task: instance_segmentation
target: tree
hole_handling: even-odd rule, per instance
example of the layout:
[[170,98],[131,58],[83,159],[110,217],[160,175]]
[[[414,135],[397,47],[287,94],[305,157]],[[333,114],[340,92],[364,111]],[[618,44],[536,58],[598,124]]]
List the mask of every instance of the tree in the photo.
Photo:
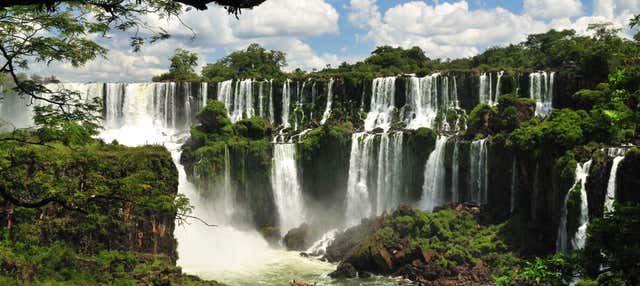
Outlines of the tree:
[[248,46],[245,50],[236,51],[212,64],[207,64],[202,71],[202,76],[209,80],[224,80],[230,78],[271,78],[276,77],[282,74],[281,68],[286,66],[286,57],[285,52],[273,50],[266,50],[258,44],[254,43]]
[[197,66],[198,56],[197,54],[180,48],[178,48],[170,59],[171,64],[170,65],[169,72],[155,77],[154,76],[153,81],[198,81],[199,79],[198,75],[194,71],[195,67]]
[[[68,146],[86,144],[97,131],[100,109],[100,101],[84,102],[78,93],[67,90],[49,90],[43,83],[20,76],[20,71],[28,70],[30,63],[36,62],[50,64],[55,62],[70,64],[75,67],[82,66],[89,61],[106,55],[107,50],[95,41],[95,35],[105,36],[112,31],[133,31],[130,44],[135,52],[145,44],[168,38],[170,36],[160,27],[149,27],[140,17],[152,13],[164,18],[179,17],[183,11],[183,4],[204,10],[208,2],[222,5],[232,14],[238,15],[242,9],[257,6],[266,0],[218,0],[214,1],[202,0],[24,0],[2,0],[0,4],[0,55],[2,59],[0,66],[0,75],[6,76],[15,84],[13,96],[24,96],[50,104],[36,109],[37,114],[35,120],[39,127],[34,133],[20,131],[0,136],[0,141],[32,145],[45,145],[49,148],[59,148],[56,144],[46,145],[47,141],[61,142]],[[48,190],[42,194],[48,194],[35,201],[11,195],[11,189],[0,188],[0,199],[18,206],[36,208],[56,201],[73,209],[77,207],[68,204],[55,195],[55,190]],[[138,30],[151,31],[148,37],[140,35]]]
[[[49,64],[56,62],[68,63],[75,67],[81,66],[97,57],[105,56],[107,50],[96,42],[92,36],[96,34],[104,36],[111,31],[134,31],[129,41],[134,51],[139,51],[143,44],[168,38],[170,35],[160,27],[150,27],[140,18],[144,15],[153,13],[162,18],[180,17],[183,10],[183,4],[200,9],[206,9],[206,4],[215,3],[224,6],[229,13],[237,15],[242,9],[255,7],[266,0],[120,0],[114,1],[90,0],[5,0],[0,2],[0,53],[4,63],[0,68],[0,74],[7,74],[15,84],[15,89],[17,96],[29,96],[33,100],[39,100],[56,105],[61,111],[73,104],[69,102],[75,97],[66,90],[54,92],[32,80],[23,80],[17,77],[18,70],[27,70],[31,61]],[[139,35],[139,30],[150,31],[148,36]]]

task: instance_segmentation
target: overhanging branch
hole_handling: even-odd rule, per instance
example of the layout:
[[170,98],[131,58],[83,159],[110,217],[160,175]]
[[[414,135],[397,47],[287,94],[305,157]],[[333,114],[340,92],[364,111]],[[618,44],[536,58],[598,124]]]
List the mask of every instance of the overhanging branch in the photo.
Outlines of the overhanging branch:
[[[261,4],[267,0],[172,0],[175,2],[180,3],[202,10],[206,10],[209,3],[214,3],[227,8],[231,12],[239,11],[237,9],[245,9],[252,8]],[[4,8],[13,6],[36,5],[43,5],[49,8],[53,7],[56,3],[67,2],[83,3],[100,6],[104,6],[107,1],[93,0],[20,0],[2,0],[0,3],[0,8]]]

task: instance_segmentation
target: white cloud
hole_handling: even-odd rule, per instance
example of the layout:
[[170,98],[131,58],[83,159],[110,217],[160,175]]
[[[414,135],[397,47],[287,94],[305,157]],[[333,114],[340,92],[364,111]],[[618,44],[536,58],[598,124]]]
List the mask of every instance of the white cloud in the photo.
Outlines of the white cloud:
[[350,11],[349,18],[350,23],[354,26],[361,29],[378,24],[380,21],[381,16],[378,8],[376,4],[375,5],[376,0],[351,0],[350,4],[346,9]]
[[525,39],[527,33],[545,31],[546,25],[542,22],[536,21],[530,17],[516,15],[502,8],[470,10],[468,3],[464,1],[434,5],[430,5],[422,1],[414,1],[395,6],[386,11],[380,24],[370,25],[370,30],[365,39],[371,40],[377,45],[397,45],[405,47],[418,46],[424,49],[430,57],[450,58],[471,56],[477,54],[480,47],[484,47],[514,42]]
[[535,18],[548,19],[567,18],[582,15],[582,4],[581,0],[524,0],[524,13]]
[[228,52],[246,47],[249,43],[256,42],[269,49],[276,49],[286,51],[290,69],[300,67],[307,69],[324,67],[327,63],[334,64],[339,62],[338,56],[330,53],[319,54],[310,46],[303,42],[303,38],[329,34],[337,34],[339,15],[335,8],[323,0],[270,0],[251,10],[244,10],[239,20],[232,16],[219,6],[211,5],[207,11],[192,10],[181,16],[184,25],[176,19],[171,20],[161,19],[154,15],[148,15],[143,19],[152,27],[161,27],[171,34],[171,38],[154,44],[146,45],[140,53],[132,53],[129,44],[129,34],[117,33],[106,39],[98,40],[110,51],[105,59],[97,59],[80,68],[74,68],[66,64],[55,64],[51,66],[34,64],[28,73],[53,74],[66,81],[148,81],[152,76],[165,72],[169,65],[169,58],[176,48],[183,48],[198,53],[201,58],[197,72],[204,64],[206,58],[210,56],[217,50]]
[[[388,9],[381,17],[369,16],[371,13],[360,14],[356,7],[379,13],[379,8],[374,0],[351,0],[350,19],[359,25],[368,27],[368,32],[364,37],[357,35],[355,39],[369,41],[376,45],[386,45],[407,47],[420,46],[430,57],[453,58],[472,56],[489,47],[524,41],[528,34],[545,32],[550,29],[574,29],[579,33],[585,33],[589,24],[593,23],[612,22],[615,27],[626,28],[624,35],[630,36],[627,25],[633,11],[640,11],[640,0],[594,0],[594,15],[571,18],[582,14],[582,4],[577,0],[552,1],[548,0],[524,0],[524,14],[516,14],[501,7],[470,9],[468,2],[463,0],[457,2],[429,4],[425,1],[413,1],[397,5]],[[361,19],[379,19],[365,22]]]
[[276,36],[288,35],[289,36],[315,36],[323,34],[333,34],[338,33],[338,22],[339,14],[331,5],[321,0],[270,0],[257,8],[243,12],[239,21],[234,22],[234,35],[241,38],[246,38]]

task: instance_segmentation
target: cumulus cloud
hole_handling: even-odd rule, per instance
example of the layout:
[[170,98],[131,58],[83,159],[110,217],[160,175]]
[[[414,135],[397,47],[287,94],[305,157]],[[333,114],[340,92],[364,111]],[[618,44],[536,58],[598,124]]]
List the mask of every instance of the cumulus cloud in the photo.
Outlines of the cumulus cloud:
[[371,40],[377,45],[397,45],[405,47],[418,46],[422,48],[432,57],[450,58],[471,56],[478,53],[479,48],[519,41],[525,39],[527,33],[544,31],[546,27],[544,23],[535,20],[528,16],[518,16],[503,8],[470,10],[468,2],[463,1],[430,5],[422,1],[414,1],[392,7],[384,14],[381,23],[370,26],[370,30],[365,39]]
[[377,25],[380,21],[381,16],[377,5],[375,4],[376,0],[351,0],[350,4],[347,8],[350,12],[349,17],[348,17],[351,24],[356,27],[361,29],[365,28],[369,26]]
[[336,9],[324,0],[271,0],[251,10],[244,10],[239,20],[227,14],[225,10],[213,4],[205,11],[190,10],[182,15],[182,23],[176,19],[168,20],[152,15],[145,16],[143,20],[151,27],[161,27],[171,34],[171,38],[154,44],[146,45],[140,53],[132,53],[129,44],[129,34],[119,32],[98,41],[110,51],[105,59],[97,59],[80,68],[75,68],[67,64],[56,64],[47,66],[34,64],[28,73],[53,74],[66,81],[148,81],[153,76],[167,71],[170,57],[176,48],[183,48],[200,54],[198,72],[215,51],[226,53],[246,47],[250,43],[256,42],[269,49],[276,49],[285,51],[291,67],[301,67],[305,69],[320,68],[328,64],[334,64],[339,62],[338,56],[328,53],[319,53],[303,41],[307,37],[339,33],[338,25],[339,15]]
[[577,16],[582,14],[582,4],[581,0],[524,0],[524,13],[536,18],[547,19],[567,18]]
[[[349,18],[353,23],[369,29],[364,37],[356,36],[377,45],[386,45],[407,47],[420,46],[430,57],[451,58],[472,56],[490,47],[523,41],[528,34],[545,32],[550,29],[574,29],[579,33],[586,33],[588,24],[610,22],[619,28],[625,28],[633,11],[640,11],[640,0],[594,0],[594,15],[571,18],[582,14],[582,3],[578,0],[527,0],[523,2],[524,12],[520,15],[500,7],[471,9],[469,3],[463,0],[457,2],[429,4],[425,1],[413,1],[393,6],[381,15],[375,0],[352,0]],[[377,13],[380,17],[366,16]],[[631,35],[627,28],[624,35]],[[356,9],[363,8],[365,12]]]

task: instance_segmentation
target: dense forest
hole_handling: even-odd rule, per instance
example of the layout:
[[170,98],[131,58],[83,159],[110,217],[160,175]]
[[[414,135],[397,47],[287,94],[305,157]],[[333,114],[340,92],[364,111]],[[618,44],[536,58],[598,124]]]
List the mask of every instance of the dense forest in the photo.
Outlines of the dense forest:
[[[530,35],[521,43],[491,48],[469,59],[431,59],[421,48],[378,47],[364,60],[307,72],[287,66],[286,53],[252,44],[196,71],[200,55],[184,49],[176,49],[167,72],[153,77],[152,83],[119,83],[61,84],[55,77],[25,76],[17,71],[28,71],[28,59],[69,62],[77,67],[107,51],[81,34],[133,29],[142,22],[131,13],[161,13],[178,17],[181,2],[200,9],[201,3],[185,1],[137,1],[135,5],[48,2],[33,6],[0,5],[1,51],[6,62],[1,71],[0,138],[0,285],[219,285],[185,266],[194,259],[188,248],[205,253],[223,238],[243,243],[236,232],[257,233],[258,244],[295,254],[296,263],[328,263],[332,271],[311,275],[271,270],[259,275],[284,279],[319,279],[328,285],[372,283],[435,285],[638,285],[640,278],[640,140],[640,32],[630,39],[608,24],[592,24],[586,35],[567,30]],[[213,1],[226,7],[231,16],[265,1]],[[133,50],[169,37],[162,29],[148,38],[131,37]],[[203,235],[213,241],[196,245],[187,237]],[[72,18],[70,12],[93,10],[95,18],[82,14]],[[640,24],[637,16],[628,23],[633,28]],[[46,30],[57,30],[59,34],[41,36]],[[24,41],[22,32],[37,40]],[[253,250],[255,245],[238,246]]]

